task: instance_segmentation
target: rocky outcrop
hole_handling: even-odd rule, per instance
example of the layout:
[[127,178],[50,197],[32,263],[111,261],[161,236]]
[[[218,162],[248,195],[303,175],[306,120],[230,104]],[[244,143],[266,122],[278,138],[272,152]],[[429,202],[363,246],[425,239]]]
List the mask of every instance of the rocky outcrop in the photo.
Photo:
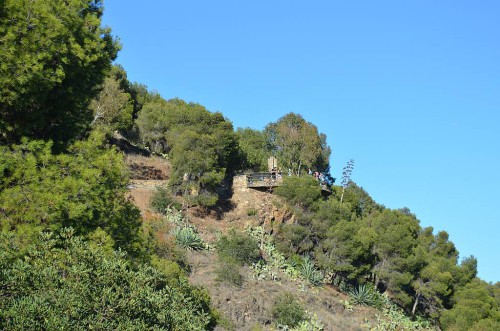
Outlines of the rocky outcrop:
[[281,199],[273,194],[272,190],[261,190],[247,187],[247,182],[245,174],[233,177],[233,182],[231,203],[235,207],[232,211],[225,215],[225,219],[230,222],[234,221],[243,220],[249,221],[257,225],[263,225],[266,230],[272,232],[280,224],[292,220],[292,216],[286,207],[279,208],[276,206],[281,204]]

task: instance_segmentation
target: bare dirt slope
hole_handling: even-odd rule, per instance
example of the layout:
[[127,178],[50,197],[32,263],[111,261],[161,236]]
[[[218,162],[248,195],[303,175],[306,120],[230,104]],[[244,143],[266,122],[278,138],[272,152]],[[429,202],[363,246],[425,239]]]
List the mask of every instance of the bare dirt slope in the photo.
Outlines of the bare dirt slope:
[[125,160],[130,169],[130,175],[131,179],[128,186],[129,190],[128,196],[141,211],[143,217],[146,217],[151,211],[149,207],[149,203],[152,195],[157,187],[164,186],[166,185],[170,177],[171,167],[169,161],[156,156],[148,157],[137,155],[126,155]]
[[[325,327],[324,330],[367,330],[361,327],[364,323],[364,318],[374,319],[374,310],[367,308],[357,308],[353,311],[346,310],[339,300],[345,299],[344,295],[327,286],[312,288],[305,286],[300,281],[289,281],[283,278],[279,282],[270,279],[256,280],[250,268],[243,268],[243,274],[245,278],[244,284],[240,287],[233,286],[218,282],[214,272],[218,262],[214,252],[189,252],[189,259],[192,269],[190,279],[193,284],[202,285],[209,290],[213,305],[230,320],[235,330],[254,330],[260,328],[266,330],[276,330],[272,322],[272,309],[275,298],[280,294],[286,292],[292,293],[310,313],[316,314]],[[215,330],[226,330],[222,326]]]

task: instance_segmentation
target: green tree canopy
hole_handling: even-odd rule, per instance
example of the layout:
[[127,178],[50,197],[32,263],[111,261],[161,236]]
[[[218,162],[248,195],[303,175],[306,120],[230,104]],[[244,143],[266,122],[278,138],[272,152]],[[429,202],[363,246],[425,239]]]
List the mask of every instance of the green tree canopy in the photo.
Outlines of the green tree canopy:
[[174,99],[167,101],[161,99],[145,104],[140,112],[136,121],[143,143],[153,151],[161,153],[168,153],[173,167],[173,172],[170,183],[178,193],[189,194],[194,202],[207,206],[213,205],[217,200],[216,190],[220,185],[223,179],[233,172],[240,164],[238,141],[231,122],[227,121],[221,113],[211,113],[199,104],[189,103],[179,99]]
[[461,331],[472,330],[479,331],[500,330],[500,312],[498,304],[493,296],[488,290],[488,284],[476,278],[472,281],[461,288],[459,288],[453,297],[455,303],[452,309],[445,311],[442,315],[440,319],[442,325],[445,330],[452,330]]
[[125,70],[115,65],[102,84],[102,88],[97,97],[92,100],[90,104],[90,108],[93,112],[93,116],[92,125],[103,124],[110,127],[110,129],[124,131],[132,127],[133,119],[134,102],[130,94],[125,90],[129,90]]
[[322,196],[321,193],[321,188],[316,179],[311,176],[303,177],[298,177],[292,176],[290,177],[285,177],[282,185],[276,188],[276,194],[284,198],[292,205],[300,206],[305,208],[309,208],[316,202],[320,200]]
[[50,142],[24,140],[21,144],[8,147],[0,146],[0,212],[2,230],[15,231],[21,240],[31,241],[40,230],[57,230],[65,226],[71,226],[80,234],[88,234],[100,227],[112,236],[117,246],[132,254],[142,251],[139,232],[140,226],[140,212],[125,197],[126,185],[128,181],[128,173],[121,154],[112,149],[108,149],[104,143],[104,136],[98,132],[94,132],[88,140],[77,142],[68,148],[72,154],[52,154]]
[[243,163],[242,167],[245,169],[251,169],[255,171],[268,171],[267,160],[271,154],[268,149],[267,142],[265,134],[261,131],[248,128],[238,128],[236,132],[241,150],[243,154]]
[[309,168],[326,173],[329,169],[329,159],[331,151],[330,147],[326,144],[326,135],[318,132],[317,126],[307,121],[300,115],[294,113],[290,113],[280,118],[277,122],[271,123],[267,125],[264,131],[266,135],[270,149],[275,151],[280,164],[285,168],[290,168],[295,174],[300,175],[302,170]]
[[414,249],[418,244],[417,239],[421,229],[419,222],[414,216],[405,214],[399,211],[387,209],[376,213],[363,220],[365,226],[372,229],[375,235],[371,253],[375,256],[373,271],[377,278],[376,285],[384,285],[402,305],[410,305],[412,302],[412,295],[405,290],[412,280],[412,273],[406,264]]
[[92,112],[88,108],[91,99],[96,96],[100,85],[103,81],[119,48],[117,42],[111,37],[109,28],[100,27],[103,8],[101,0],[48,0],[42,1],[20,0],[4,0],[0,20],[0,141],[12,143],[17,142],[24,136],[40,139],[52,139],[56,147],[67,143],[86,129],[92,120]]

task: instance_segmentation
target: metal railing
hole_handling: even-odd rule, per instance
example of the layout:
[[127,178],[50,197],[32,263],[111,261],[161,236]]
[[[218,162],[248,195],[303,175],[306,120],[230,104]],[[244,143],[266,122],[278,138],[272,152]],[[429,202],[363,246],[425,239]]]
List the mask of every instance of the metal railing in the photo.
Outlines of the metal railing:
[[282,174],[278,173],[260,172],[258,173],[246,174],[247,180],[247,187],[273,187],[278,186],[282,184]]
[[[257,188],[262,187],[271,188],[281,186],[283,182],[283,175],[280,173],[259,172],[257,173],[246,174],[247,183],[247,187],[252,187]],[[318,183],[324,193],[331,194],[331,191],[326,184]]]

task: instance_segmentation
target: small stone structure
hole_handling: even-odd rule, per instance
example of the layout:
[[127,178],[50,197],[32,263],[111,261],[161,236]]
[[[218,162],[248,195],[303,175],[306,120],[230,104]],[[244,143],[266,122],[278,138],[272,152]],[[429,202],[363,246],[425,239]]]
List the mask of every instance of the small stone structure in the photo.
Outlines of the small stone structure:
[[278,169],[278,161],[276,157],[272,156],[268,158],[268,171],[270,172],[274,169]]

